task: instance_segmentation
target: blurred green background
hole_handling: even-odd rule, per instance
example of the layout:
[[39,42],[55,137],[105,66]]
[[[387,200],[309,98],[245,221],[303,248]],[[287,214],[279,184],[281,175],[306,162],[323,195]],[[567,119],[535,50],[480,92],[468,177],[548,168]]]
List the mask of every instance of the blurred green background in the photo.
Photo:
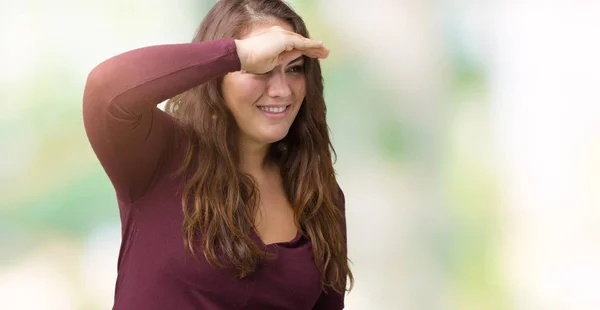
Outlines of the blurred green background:
[[[338,156],[336,167],[347,201],[349,250],[356,281],[355,289],[347,296],[346,309],[544,309],[600,309],[600,193],[600,95],[595,90],[600,82],[600,43],[598,37],[600,6],[592,2],[517,2],[489,1],[298,0],[289,2],[304,18],[313,37],[324,41],[333,53],[323,62],[328,118]],[[81,99],[87,73],[98,63],[116,54],[147,45],[187,42],[214,1],[191,0],[57,1],[2,0],[0,8],[0,309],[110,309],[112,302],[120,237],[120,225],[114,192],[85,137],[81,115]]]

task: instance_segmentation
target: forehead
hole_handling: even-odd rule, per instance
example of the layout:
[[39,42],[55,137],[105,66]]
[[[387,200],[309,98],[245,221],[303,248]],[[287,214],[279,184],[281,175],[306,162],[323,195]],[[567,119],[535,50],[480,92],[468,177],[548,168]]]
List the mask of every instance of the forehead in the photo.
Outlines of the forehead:
[[253,25],[246,34],[241,37],[241,39],[243,39],[265,31],[272,27],[277,26],[279,26],[289,31],[294,31],[291,25],[283,21],[276,19],[271,19],[263,21],[262,21]]

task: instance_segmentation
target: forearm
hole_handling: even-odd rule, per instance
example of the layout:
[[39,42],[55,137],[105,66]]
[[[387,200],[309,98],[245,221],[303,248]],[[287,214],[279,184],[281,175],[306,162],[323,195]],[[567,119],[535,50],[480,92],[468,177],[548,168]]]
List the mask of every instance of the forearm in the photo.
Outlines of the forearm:
[[195,43],[150,46],[126,52],[108,59],[94,68],[88,77],[84,97],[84,103],[104,104],[118,107],[115,112],[121,112],[133,115],[137,115],[167,99],[192,88],[208,80],[222,76],[229,72],[236,71],[241,67],[236,52],[235,44],[231,38],[223,40]]

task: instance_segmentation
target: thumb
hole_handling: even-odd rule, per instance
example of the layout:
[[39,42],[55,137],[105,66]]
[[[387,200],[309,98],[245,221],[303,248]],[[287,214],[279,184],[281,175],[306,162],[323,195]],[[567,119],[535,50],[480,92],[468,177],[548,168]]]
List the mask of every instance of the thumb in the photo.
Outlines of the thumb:
[[297,58],[301,56],[302,56],[302,52],[298,50],[294,49],[295,50],[287,51],[283,52],[279,55],[278,64],[279,65],[286,63],[288,63]]

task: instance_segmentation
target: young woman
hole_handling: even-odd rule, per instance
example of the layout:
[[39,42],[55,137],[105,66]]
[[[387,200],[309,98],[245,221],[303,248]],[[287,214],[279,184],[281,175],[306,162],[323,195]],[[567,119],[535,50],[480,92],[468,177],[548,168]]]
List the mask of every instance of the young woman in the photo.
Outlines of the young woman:
[[[115,188],[122,222],[122,243],[119,256],[114,310],[188,309],[343,309],[346,279],[353,279],[348,266],[343,193],[337,184],[332,163],[333,150],[329,139],[319,58],[326,58],[330,52],[321,42],[310,39],[304,21],[280,0],[222,0],[215,5],[204,19],[192,43],[154,46],[133,50],[104,61],[89,73],[83,100],[83,114],[87,135],[95,153]],[[156,106],[168,99],[166,114]]]

